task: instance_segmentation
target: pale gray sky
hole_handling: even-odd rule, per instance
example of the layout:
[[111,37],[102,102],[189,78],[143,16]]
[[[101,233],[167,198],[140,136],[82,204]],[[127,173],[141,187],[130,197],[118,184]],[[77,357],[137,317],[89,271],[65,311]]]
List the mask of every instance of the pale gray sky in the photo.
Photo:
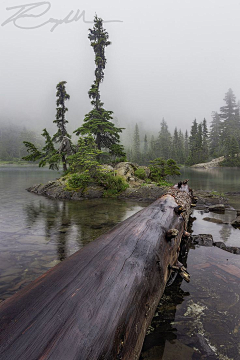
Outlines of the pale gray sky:
[[[101,95],[106,109],[114,111],[120,125],[139,122],[149,130],[158,131],[160,122],[164,116],[172,131],[175,126],[184,129],[189,129],[195,116],[200,123],[205,116],[209,124],[211,120],[211,111],[217,111],[224,104],[223,99],[230,86],[239,100],[240,96],[240,0],[163,0],[137,1],[101,0],[75,1],[51,0],[32,10],[31,14],[39,14],[49,7],[50,9],[42,17],[21,19],[15,24],[26,27],[40,25],[52,18],[63,19],[73,10],[73,17],[77,10],[85,11],[85,20],[93,20],[94,13],[106,20],[120,20],[124,22],[111,22],[104,25],[108,32],[112,43],[106,50],[107,63],[104,82],[101,86]],[[17,28],[12,21],[0,27],[1,64],[0,79],[0,120],[4,119],[21,124],[36,126],[40,129],[50,127],[55,116],[55,87],[58,82],[64,80],[68,82],[67,90],[70,95],[68,119],[73,130],[81,124],[84,116],[92,108],[87,93],[94,79],[94,54],[88,39],[88,28],[93,25],[80,21],[59,25],[53,32],[49,31],[53,25],[49,23],[42,27],[30,30]],[[11,7],[34,3],[34,0],[8,0],[0,2],[0,23],[2,24],[12,15],[19,9],[6,10]]]

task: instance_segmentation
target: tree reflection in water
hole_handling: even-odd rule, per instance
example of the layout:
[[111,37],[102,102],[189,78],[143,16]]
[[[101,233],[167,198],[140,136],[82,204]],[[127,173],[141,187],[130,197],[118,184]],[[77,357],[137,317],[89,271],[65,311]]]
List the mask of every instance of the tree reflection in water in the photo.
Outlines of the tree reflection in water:
[[147,203],[140,203],[142,204],[107,199],[84,201],[79,202],[69,201],[54,201],[46,203],[40,200],[38,203],[34,202],[28,204],[25,208],[26,219],[28,227],[41,231],[44,229],[45,238],[47,242],[55,243],[59,261],[61,261],[119,223],[136,212],[148,205]]

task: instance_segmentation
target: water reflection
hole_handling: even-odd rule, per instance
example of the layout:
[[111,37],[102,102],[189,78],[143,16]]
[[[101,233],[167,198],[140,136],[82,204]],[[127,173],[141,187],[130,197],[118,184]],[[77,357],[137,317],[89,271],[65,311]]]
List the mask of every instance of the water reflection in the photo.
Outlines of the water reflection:
[[181,174],[183,178],[188,178],[190,186],[194,189],[211,190],[222,192],[239,192],[240,178],[240,168],[223,168],[203,169],[185,168],[181,168]]
[[[66,258],[117,224],[148,205],[143,203],[118,201],[109,199],[88,200],[79,202],[70,201],[66,202],[62,201],[54,201],[28,193],[30,201],[24,202],[19,205],[15,205],[16,215],[19,213],[21,216],[10,216],[11,221],[11,225],[9,224],[6,232],[0,231],[0,269],[1,273],[0,284],[0,301],[8,297],[32,281],[47,270]],[[11,211],[7,206],[5,212],[2,212],[2,218],[8,219]]]
[[[192,227],[194,234],[212,234],[214,242],[223,241],[228,246],[233,246],[240,247],[240,229],[237,229],[232,226],[231,223],[237,216],[236,211],[226,210],[224,214],[219,214],[212,212],[207,213],[201,210],[193,210],[193,216],[195,217],[196,221],[193,222]],[[209,221],[204,220],[204,218],[208,218],[220,220],[224,223],[218,224]]]
[[182,262],[186,260],[186,256],[189,252],[188,263],[188,270],[191,275],[191,282],[188,284],[179,279],[171,287],[167,288],[161,300],[147,336],[146,336],[140,360],[198,360],[202,359],[225,360],[240,359],[240,305],[240,267],[238,256],[227,253],[220,249],[194,246],[190,243],[185,243]]

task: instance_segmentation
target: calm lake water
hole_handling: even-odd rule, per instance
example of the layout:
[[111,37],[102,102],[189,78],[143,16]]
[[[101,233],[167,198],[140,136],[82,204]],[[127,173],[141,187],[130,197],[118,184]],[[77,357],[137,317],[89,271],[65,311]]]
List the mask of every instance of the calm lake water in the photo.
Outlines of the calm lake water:
[[[75,202],[52,200],[29,193],[25,189],[33,184],[46,182],[61,176],[57,172],[29,167],[0,167],[0,197],[1,201],[0,222],[0,301],[10,296],[40,275],[118,223],[140,210],[148,204],[107,199]],[[234,255],[217,248],[195,247],[190,245],[185,248],[183,262],[187,262],[187,266],[191,276],[191,284],[177,282],[166,290],[145,341],[141,357],[148,360],[229,359],[240,359],[240,255]],[[189,178],[190,186],[195,189],[204,189],[222,192],[240,192],[240,169],[222,169],[204,170],[182,169],[182,178]],[[205,233],[212,233],[215,241],[223,241],[230,245],[240,246],[240,231],[227,224],[222,225],[210,223],[203,220],[204,216],[209,216],[200,211],[194,211],[193,215],[196,219],[192,229],[194,234]],[[211,213],[211,217],[221,217],[229,221],[237,216],[235,211],[228,211],[224,216]],[[240,195],[230,196],[231,204],[240,209]]]

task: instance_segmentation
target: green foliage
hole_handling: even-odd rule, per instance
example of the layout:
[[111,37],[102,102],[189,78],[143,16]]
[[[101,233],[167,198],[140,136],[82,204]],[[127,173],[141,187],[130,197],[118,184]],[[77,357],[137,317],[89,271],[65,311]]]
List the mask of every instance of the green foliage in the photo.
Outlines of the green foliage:
[[164,187],[168,187],[173,186],[173,183],[163,180],[160,180],[157,184],[157,186]]
[[167,176],[172,176],[176,175],[179,176],[180,174],[179,169],[180,169],[177,165],[176,161],[172,159],[168,159],[166,163],[165,172]]
[[169,176],[180,175],[179,168],[176,163],[173,159],[168,159],[167,161],[161,158],[156,158],[155,160],[151,161],[150,170],[151,171],[150,176],[151,179],[156,182],[159,182],[166,179]]
[[138,168],[138,169],[134,171],[134,175],[139,178],[143,180],[146,178],[146,173],[144,169],[142,168]]
[[54,147],[53,142],[51,137],[46,129],[44,129],[42,135],[45,139],[45,145],[42,150],[43,151],[39,151],[35,145],[29,142],[23,142],[25,145],[29,154],[22,159],[28,161],[34,161],[32,162],[39,160],[39,167],[43,167],[47,164],[49,164],[49,169],[55,170],[59,170],[59,166],[61,161],[61,156],[58,152]]
[[100,166],[99,161],[98,163],[98,158],[101,153],[101,151],[97,149],[96,144],[93,137],[91,135],[87,135],[89,136],[79,138],[78,143],[76,150],[76,153],[68,157],[68,161],[70,165],[70,172],[74,173],[75,172],[81,172],[87,170],[90,172],[90,173],[92,177],[96,173]]
[[238,160],[234,158],[235,154],[239,154],[240,138],[240,123],[239,104],[236,103],[236,98],[231,88],[225,95],[224,100],[226,104],[220,108],[220,113],[214,112],[212,116],[213,118],[211,125],[210,138],[210,154],[214,157],[218,157],[224,155],[226,159],[220,164],[223,166],[239,166]]
[[207,161],[208,161],[209,155],[209,138],[206,119],[204,118],[203,122],[202,122],[198,124],[196,120],[196,118],[193,122],[189,139],[189,156],[186,163],[189,165],[192,165],[198,163],[203,163]]
[[132,161],[138,163],[138,165],[141,161],[140,144],[140,140],[138,124],[136,122],[133,138],[133,152]]
[[[73,147],[71,142],[70,137],[66,130],[66,125],[67,121],[65,118],[65,114],[68,110],[65,106],[65,100],[68,100],[70,97],[66,92],[65,86],[66,82],[62,80],[57,86],[57,109],[56,118],[53,122],[57,124],[58,130],[56,134],[51,137],[47,130],[43,129],[42,135],[45,139],[45,145],[41,151],[34,144],[27,141],[23,141],[23,142],[27,149],[28,155],[23,157],[24,160],[31,161],[35,161],[39,160],[39,167],[43,167],[48,164],[50,169],[55,170],[59,170],[60,163],[62,163],[64,172],[68,171],[67,170],[67,156],[73,152]],[[60,143],[59,149],[55,149],[54,142]]]
[[65,105],[65,101],[70,99],[70,95],[68,93],[67,95],[65,84],[68,82],[64,81],[63,81],[58,83],[56,87],[57,91],[56,94],[57,98],[56,105],[57,105],[56,112],[56,119],[52,122],[57,124],[58,129],[57,133],[53,136],[53,141],[56,142],[61,142],[63,139],[65,135],[69,138],[71,137],[70,136],[67,132],[66,128],[66,124],[69,122],[66,119],[66,115],[65,115],[68,110],[68,109]]
[[23,142],[27,149],[27,151],[29,154],[21,158],[24,160],[29,161],[34,161],[32,162],[39,160],[42,156],[43,155],[42,152],[39,151],[35,145],[27,141],[23,141]]
[[86,170],[81,173],[78,173],[72,174],[68,180],[68,189],[76,189],[80,188],[85,189],[92,180],[92,179],[88,170]]
[[216,191],[211,191],[211,194],[212,196],[217,198],[218,197],[224,197],[225,195],[226,194]]
[[240,167],[240,158],[238,157],[232,158],[228,157],[230,158],[223,159],[225,160],[219,163],[220,166],[233,167]]
[[111,190],[112,194],[116,194],[115,195],[127,189],[129,185],[126,182],[123,178],[119,176],[115,176],[114,174],[110,173],[103,172],[99,172],[97,175],[96,179],[99,185],[105,187],[107,191],[108,190]]
[[155,153],[160,157],[166,160],[166,159],[170,158],[171,154],[172,142],[172,138],[170,133],[168,129],[168,126],[164,118],[163,119],[161,123],[161,127],[158,138],[155,143]]

